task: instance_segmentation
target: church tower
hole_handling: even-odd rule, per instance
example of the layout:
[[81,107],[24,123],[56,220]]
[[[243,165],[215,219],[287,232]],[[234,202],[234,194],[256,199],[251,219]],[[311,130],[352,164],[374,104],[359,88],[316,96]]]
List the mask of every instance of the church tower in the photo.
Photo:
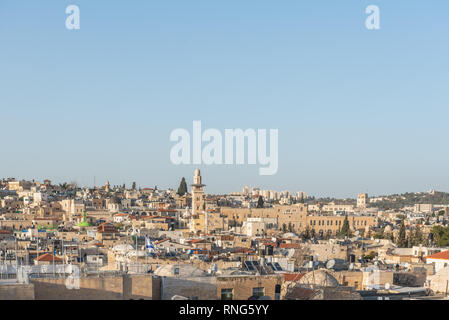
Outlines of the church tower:
[[105,191],[108,192],[110,192],[110,185],[109,181],[106,181],[105,187]]
[[204,194],[204,184],[202,184],[202,181],[199,169],[195,169],[195,174],[193,180],[194,183],[191,185],[192,189],[192,215],[196,215],[200,213],[205,209]]

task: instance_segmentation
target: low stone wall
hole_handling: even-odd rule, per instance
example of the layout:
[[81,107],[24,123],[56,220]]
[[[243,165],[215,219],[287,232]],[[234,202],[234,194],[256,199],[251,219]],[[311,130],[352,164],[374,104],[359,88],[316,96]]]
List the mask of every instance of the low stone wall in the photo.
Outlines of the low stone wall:
[[35,300],[120,300],[139,299],[160,300],[160,278],[149,275],[135,275],[133,276],[101,277],[86,277],[79,280],[80,289],[69,289],[66,285],[66,279],[33,279]]
[[217,277],[217,289],[216,293],[217,299],[221,299],[221,289],[233,289],[233,300],[248,300],[253,294],[253,289],[259,287],[264,288],[264,295],[270,297],[273,301],[275,298],[275,291],[276,285],[282,285],[284,276],[280,275],[266,275],[262,276],[221,276]]
[[163,277],[161,284],[162,288],[162,300],[170,300],[173,296],[178,295],[191,298],[195,297],[200,300],[217,300],[217,277],[197,277],[185,278],[167,277]]
[[417,273],[409,272],[396,272],[394,275],[394,284],[397,285],[409,287],[419,287],[424,286],[427,276],[425,272],[426,271]]
[[0,300],[33,300],[35,299],[34,292],[34,286],[31,284],[0,284]]

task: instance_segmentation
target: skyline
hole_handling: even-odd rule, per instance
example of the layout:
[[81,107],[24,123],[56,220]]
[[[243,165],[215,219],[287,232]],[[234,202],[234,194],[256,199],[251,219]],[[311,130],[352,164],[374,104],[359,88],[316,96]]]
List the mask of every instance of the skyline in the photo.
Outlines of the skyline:
[[[248,184],[224,193],[207,192],[207,184],[204,184],[205,194],[220,195],[224,195],[239,192],[246,188],[249,188],[249,190],[258,189],[261,191],[274,191],[278,193],[289,191],[293,197],[298,192],[304,192],[308,197],[321,198],[332,198],[344,200],[349,199],[357,199],[357,196],[361,194],[367,193],[370,198],[385,196],[398,195],[408,193],[427,193],[431,191],[449,193],[448,191],[431,189],[425,190],[410,190],[400,193],[390,193],[370,194],[366,191],[360,191],[351,196],[345,197],[337,197],[330,195],[317,195],[311,194],[304,190],[298,189],[281,189],[277,188],[271,189],[256,185]],[[134,181],[119,183],[113,183],[109,180],[102,181],[98,181],[96,177],[92,177],[92,183],[84,185],[80,184],[74,179],[67,181],[57,181],[47,178],[37,179],[33,178],[27,179],[22,179],[14,177],[2,177],[0,180],[16,179],[14,181],[19,181],[23,180],[26,181],[39,182],[43,183],[46,180],[50,180],[53,185],[56,185],[66,183],[76,183],[78,188],[83,188],[96,189],[104,186],[109,182],[110,187],[119,187],[125,184],[126,189],[130,189]],[[136,183],[136,189],[153,188],[157,187],[160,190],[177,190],[182,179],[186,179],[188,192],[190,193],[194,179],[184,176],[179,179],[179,183],[176,185],[161,185],[156,184],[140,185]]]
[[[193,120],[201,120],[205,128],[262,128],[279,130],[279,170],[275,176],[258,176],[258,165],[228,166],[201,166],[207,193],[230,193],[250,184],[264,189],[301,191],[317,196],[354,197],[361,192],[377,195],[430,190],[449,191],[448,152],[446,146],[449,91],[449,42],[449,3],[445,1],[362,1],[301,3],[289,0],[280,4],[265,0],[255,4],[232,1],[211,3],[207,1],[183,2],[137,1],[134,7],[122,3],[80,1],[29,1],[0,3],[0,115],[3,136],[0,166],[0,176],[42,180],[47,178],[55,182],[76,181],[82,185],[92,185],[94,175],[98,184],[131,184],[177,188],[183,175],[189,182],[196,165],[175,166],[170,161],[170,132],[177,128],[190,128]],[[381,30],[370,31],[365,28],[365,7],[371,4],[379,5],[381,12]],[[65,8],[70,4],[79,5],[81,13],[81,29],[74,31],[65,30]]]

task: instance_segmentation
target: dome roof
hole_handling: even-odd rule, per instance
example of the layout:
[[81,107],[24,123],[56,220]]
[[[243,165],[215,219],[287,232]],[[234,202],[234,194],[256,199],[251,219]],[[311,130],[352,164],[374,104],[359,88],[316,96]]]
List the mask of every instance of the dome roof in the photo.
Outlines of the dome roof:
[[331,274],[326,271],[322,269],[318,270],[316,270],[309,272],[302,277],[299,281],[300,284],[305,285],[312,285],[328,287],[335,287],[339,286],[339,284],[337,280]]
[[113,251],[124,253],[128,251],[130,251],[135,250],[133,245],[128,244],[118,244],[113,247]]
[[298,237],[295,233],[289,232],[283,234],[283,238],[294,238]]
[[180,264],[174,265],[169,264],[165,265],[162,265],[157,268],[154,272],[155,275],[160,276],[167,276],[171,277],[175,276],[188,277],[196,277],[207,276],[207,273],[204,271],[195,266],[187,264]]

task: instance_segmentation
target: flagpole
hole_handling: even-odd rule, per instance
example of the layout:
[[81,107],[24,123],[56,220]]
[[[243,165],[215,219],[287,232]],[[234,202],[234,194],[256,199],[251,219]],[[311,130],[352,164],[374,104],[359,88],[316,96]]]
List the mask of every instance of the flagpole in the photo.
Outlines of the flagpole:
[[136,265],[137,263],[137,251],[138,253],[137,244],[137,233],[135,233],[135,238],[136,236],[135,241],[135,247],[136,261]]
[[127,245],[128,241],[128,229],[126,230],[127,232],[125,242],[125,272],[127,275],[127,250],[128,252],[127,248],[128,249]]
[[36,241],[37,255],[36,259],[38,268],[37,267],[38,271],[38,278],[40,275],[39,258],[39,236],[38,234]]
[[53,272],[53,276],[55,279],[55,245],[54,240],[53,238],[52,244],[53,250],[52,249],[53,253],[52,251]]

